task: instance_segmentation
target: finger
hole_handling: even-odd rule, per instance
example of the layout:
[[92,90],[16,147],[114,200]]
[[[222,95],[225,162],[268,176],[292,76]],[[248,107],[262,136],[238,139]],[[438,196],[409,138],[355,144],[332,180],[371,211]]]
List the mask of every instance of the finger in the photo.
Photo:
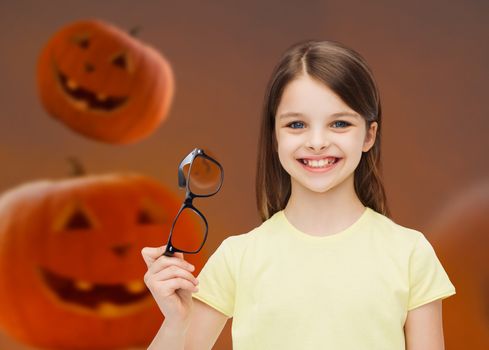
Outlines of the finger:
[[165,252],[166,246],[165,244],[164,246],[158,247],[144,247],[141,251],[141,253],[146,264],[148,268],[153,264],[155,260],[159,258]]
[[181,289],[187,290],[191,292],[195,292],[198,291],[198,287],[194,285],[194,284],[187,280],[182,278],[176,278],[163,282],[159,282],[159,283],[163,289],[164,288],[166,292],[167,296],[173,294],[176,290]]
[[153,275],[152,279],[156,281],[163,281],[168,280],[174,278],[182,278],[186,279],[195,285],[199,284],[197,279],[193,274],[188,271],[174,265],[173,265],[166,268]]
[[181,252],[173,252],[172,255],[169,256],[175,256],[179,258],[184,259],[184,254]]
[[173,257],[161,256],[161,257],[157,259],[148,267],[148,271],[153,274],[155,274],[169,266],[174,265],[178,266],[183,269],[190,271],[192,271],[196,268],[193,265],[186,261],[182,259],[177,257]]

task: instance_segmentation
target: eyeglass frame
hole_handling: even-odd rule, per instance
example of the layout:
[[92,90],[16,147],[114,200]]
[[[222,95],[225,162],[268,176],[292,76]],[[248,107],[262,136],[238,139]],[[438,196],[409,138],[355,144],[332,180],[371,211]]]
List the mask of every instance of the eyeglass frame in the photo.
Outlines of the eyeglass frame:
[[[219,191],[223,184],[224,172],[223,168],[219,162],[205,153],[203,149],[199,148],[195,148],[179,163],[178,174],[178,184],[180,188],[186,187],[186,192],[184,201],[173,221],[165,251],[163,255],[171,257],[177,252],[188,254],[197,254],[202,248],[206,242],[208,230],[208,223],[205,217],[193,204],[193,199],[197,197],[209,197],[214,195]],[[174,227],[180,215],[185,208],[190,208],[199,215],[204,222],[206,227],[204,237],[200,247],[195,251],[187,251],[176,248],[172,245],[171,240]],[[220,169],[220,183],[216,191],[210,194],[202,195],[196,194],[191,191],[189,187],[189,181],[187,181],[183,168],[188,164],[190,164],[188,172],[190,178],[191,171],[194,160],[199,156],[215,163]]]

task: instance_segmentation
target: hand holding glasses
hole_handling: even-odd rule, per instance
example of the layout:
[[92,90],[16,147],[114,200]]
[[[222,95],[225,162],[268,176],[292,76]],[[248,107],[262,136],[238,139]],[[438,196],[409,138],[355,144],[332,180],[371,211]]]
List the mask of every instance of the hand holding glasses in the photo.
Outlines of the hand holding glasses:
[[[208,229],[208,224],[205,216],[191,203],[195,197],[209,197],[217,193],[221,188],[223,181],[223,168],[217,161],[208,155],[201,148],[194,148],[181,162],[178,169],[178,182],[180,188],[186,187],[186,192],[184,201],[173,222],[166,247],[165,256],[172,256],[176,252],[180,252],[190,254],[195,254],[199,252],[206,241]],[[189,224],[195,222],[201,223],[199,227],[189,232]]]

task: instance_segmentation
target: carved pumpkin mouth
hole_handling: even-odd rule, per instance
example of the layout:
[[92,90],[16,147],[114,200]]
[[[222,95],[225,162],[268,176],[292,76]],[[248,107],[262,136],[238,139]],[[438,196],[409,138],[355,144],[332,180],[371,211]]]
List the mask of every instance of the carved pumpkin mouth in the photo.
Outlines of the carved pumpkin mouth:
[[71,101],[78,109],[85,110],[89,109],[94,110],[107,111],[111,111],[122,106],[127,101],[127,97],[115,97],[93,92],[78,85],[76,81],[72,79],[60,70],[55,67],[55,72],[62,90],[69,96]]
[[119,316],[124,309],[135,304],[139,305],[141,301],[151,301],[150,292],[145,286],[143,281],[138,280],[122,284],[108,284],[92,283],[61,276],[45,268],[40,268],[39,270],[43,280],[49,288],[58,298],[67,303],[82,307],[88,311],[96,312],[102,316]]

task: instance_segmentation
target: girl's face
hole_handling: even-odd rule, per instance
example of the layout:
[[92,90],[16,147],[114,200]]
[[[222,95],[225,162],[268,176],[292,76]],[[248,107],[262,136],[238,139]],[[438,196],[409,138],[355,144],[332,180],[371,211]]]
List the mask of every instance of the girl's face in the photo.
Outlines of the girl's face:
[[[349,179],[353,182],[353,173],[360,161],[362,153],[367,151],[374,145],[377,123],[373,121],[367,132],[364,118],[349,107],[330,89],[322,83],[311,78],[306,74],[288,83],[284,91],[275,117],[275,134],[277,139],[279,159],[283,167],[291,177],[291,181],[293,188],[298,185],[315,192],[325,192]],[[303,159],[323,159],[334,156],[336,162],[330,165],[321,160],[303,165]]]

